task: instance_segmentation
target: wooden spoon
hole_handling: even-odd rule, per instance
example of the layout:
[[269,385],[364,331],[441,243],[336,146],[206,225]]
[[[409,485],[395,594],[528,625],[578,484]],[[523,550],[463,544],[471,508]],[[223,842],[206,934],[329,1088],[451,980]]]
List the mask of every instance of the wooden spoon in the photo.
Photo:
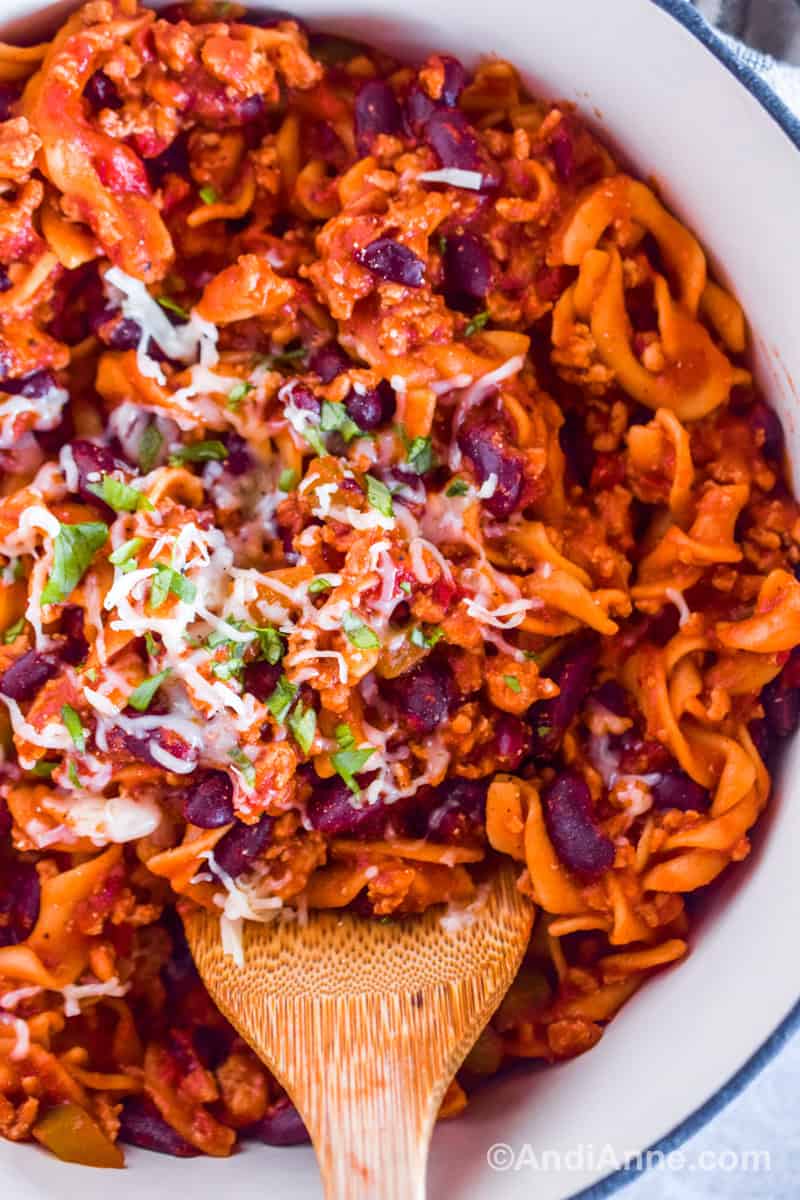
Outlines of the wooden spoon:
[[440,907],[419,917],[385,923],[327,911],[310,913],[308,923],[247,924],[244,934],[245,968],[223,955],[217,915],[202,911],[186,916],[186,932],[195,962],[214,1001],[287,1090],[305,1122],[316,1150],[328,1200],[424,1200],[427,1151],[439,1105],[449,1082],[510,985],[524,953],[533,920],[533,908],[517,889],[513,868],[503,866],[486,885],[485,898],[454,933],[445,931]]

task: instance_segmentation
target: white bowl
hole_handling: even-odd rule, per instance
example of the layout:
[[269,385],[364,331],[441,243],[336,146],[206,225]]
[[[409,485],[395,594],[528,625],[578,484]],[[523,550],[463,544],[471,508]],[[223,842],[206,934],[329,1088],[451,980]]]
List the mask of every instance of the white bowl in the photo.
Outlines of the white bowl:
[[[800,379],[798,214],[800,210],[800,124],[718,41],[685,0],[554,0],[483,0],[277,0],[323,30],[347,34],[414,59],[431,50],[449,50],[471,63],[488,52],[509,58],[521,68],[531,88],[546,96],[574,100],[643,176],[655,178],[668,202],[702,239],[716,270],[741,300],[752,325],[755,360],[762,387],[782,418],[793,463],[800,463],[800,430],[794,379]],[[428,1193],[454,1200],[562,1200],[610,1175],[616,1162],[670,1136],[672,1146],[707,1119],[757,1067],[800,1015],[799,890],[795,876],[800,830],[800,745],[796,740],[784,759],[781,781],[747,863],[732,868],[692,935],[693,952],[685,963],[653,980],[625,1007],[590,1054],[549,1069],[511,1075],[483,1091],[459,1120],[438,1127],[433,1140]],[[160,1199],[176,1189],[196,1200],[262,1200],[266,1196],[319,1200],[321,1189],[311,1149],[252,1148],[230,1160],[175,1160],[139,1151],[129,1151],[130,1170],[114,1176],[58,1162],[33,1147],[0,1142],[0,1194],[19,1200],[104,1200],[111,1188],[116,1200]],[[2,0],[3,29],[32,36],[41,26],[39,0]],[[514,1147],[518,1169],[491,1171],[486,1151],[499,1141]],[[591,1190],[599,1196],[630,1176],[625,1173]],[[522,1155],[527,1143],[539,1169]],[[50,7],[50,18],[74,5]]]

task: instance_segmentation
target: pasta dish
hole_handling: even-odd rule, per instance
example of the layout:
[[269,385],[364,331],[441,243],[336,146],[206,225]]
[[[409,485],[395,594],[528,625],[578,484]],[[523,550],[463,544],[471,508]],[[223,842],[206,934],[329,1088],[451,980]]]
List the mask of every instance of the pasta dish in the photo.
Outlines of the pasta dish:
[[245,921],[304,921],[310,909],[349,909],[367,920],[397,920],[440,905],[443,931],[456,939],[482,903],[486,863],[510,857],[538,916],[518,978],[447,1092],[441,1116],[457,1115],[479,1082],[516,1060],[560,1061],[591,1049],[614,1014],[652,974],[688,954],[695,896],[749,851],[749,834],[769,800],[773,756],[800,716],[800,512],[786,480],[782,426],[750,377],[744,314],[732,294],[709,276],[704,249],[648,185],[628,173],[571,107],[529,96],[512,64],[488,58],[471,72],[444,51],[411,66],[353,42],[311,31],[290,15],[201,0],[153,11],[132,0],[89,0],[43,45],[0,48],[0,1134],[15,1141],[34,1139],[65,1160],[119,1168],[126,1143],[177,1156],[230,1154],[243,1138],[287,1146],[308,1137],[284,1090],[211,1003],[190,960],[180,917],[198,905],[219,914],[224,951],[241,964]]

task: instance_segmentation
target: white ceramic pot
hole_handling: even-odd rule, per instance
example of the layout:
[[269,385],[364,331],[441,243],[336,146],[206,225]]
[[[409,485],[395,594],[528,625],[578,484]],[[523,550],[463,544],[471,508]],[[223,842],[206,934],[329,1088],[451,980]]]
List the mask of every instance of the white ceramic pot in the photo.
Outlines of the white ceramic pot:
[[[800,428],[794,379],[800,381],[800,236],[800,123],[733,59],[685,0],[491,0],[315,0],[279,0],[318,28],[351,35],[414,59],[434,49],[451,51],[469,63],[490,52],[513,60],[537,93],[574,101],[642,175],[655,178],[668,202],[702,239],[717,272],[742,301],[753,331],[755,361],[763,388],[782,418],[793,463],[800,464]],[[556,1067],[508,1076],[477,1096],[462,1119],[438,1127],[433,1140],[428,1193],[451,1200],[562,1200],[610,1175],[614,1160],[670,1137],[673,1145],[711,1115],[763,1061],[799,1015],[800,957],[797,952],[800,904],[796,859],[800,838],[800,745],[789,748],[769,814],[759,826],[749,862],[732,870],[693,932],[690,958],[648,984],[619,1015],[590,1054]],[[107,1200],[138,1200],[184,1194],[198,1200],[320,1199],[321,1189],[311,1149],[252,1148],[230,1160],[177,1160],[129,1150],[130,1169],[114,1175],[58,1162],[32,1146],[14,1146],[0,1139],[0,1195],[15,1200]],[[39,0],[0,0],[1,34],[42,32]],[[486,1153],[495,1142],[513,1146],[519,1170],[490,1170]],[[627,1178],[619,1175],[591,1190],[599,1196]],[[518,1158],[527,1143],[539,1169]],[[75,5],[50,7],[49,18]]]

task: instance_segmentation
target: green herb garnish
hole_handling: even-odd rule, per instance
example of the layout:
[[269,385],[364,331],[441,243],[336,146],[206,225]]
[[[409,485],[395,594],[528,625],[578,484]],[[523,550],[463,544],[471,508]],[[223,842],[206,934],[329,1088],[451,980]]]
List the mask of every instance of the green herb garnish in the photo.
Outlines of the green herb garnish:
[[363,431],[359,427],[348,414],[343,404],[326,401],[322,402],[320,424],[320,429],[325,433],[338,431],[347,443],[361,435]]
[[311,581],[308,587],[308,591],[309,595],[317,595],[332,589],[333,585],[329,580],[324,577],[317,577]]
[[393,517],[394,513],[391,493],[386,485],[368,473],[365,477],[367,489],[367,496],[370,506],[386,517]]
[[281,676],[273,692],[267,701],[267,706],[274,717],[280,724],[284,723],[287,714],[296,696],[298,690],[297,686],[291,683],[285,676]]
[[6,629],[2,636],[3,643],[7,645],[13,643],[23,630],[25,626],[25,616],[19,618],[16,622]]
[[181,600],[190,603],[194,601],[196,594],[196,585],[191,581],[172,568],[160,563],[156,565],[156,575],[151,579],[150,600],[151,608],[156,609],[160,607],[171,593]]
[[169,311],[184,319],[189,319],[189,312],[173,299],[169,297],[158,297],[157,301],[164,309]]
[[411,443],[408,449],[407,462],[409,467],[418,475],[422,475],[431,469],[434,460],[431,439],[427,437],[417,437]]
[[154,507],[150,500],[137,489],[110,475],[103,473],[101,481],[88,484],[88,490],[97,496],[117,512],[134,512],[138,510],[154,511]]
[[104,545],[108,537],[108,527],[99,521],[81,524],[69,525],[61,524],[54,542],[54,557],[52,570],[41,596],[41,602],[47,604],[62,602],[69,596],[87,571],[95,552]]
[[517,694],[521,693],[521,685],[519,679],[515,676],[507,674],[502,677],[505,683],[511,691]]
[[289,493],[295,489],[299,480],[299,474],[295,469],[287,468],[282,471],[278,481],[278,489],[285,493]]
[[229,751],[229,756],[236,766],[248,787],[252,788],[255,783],[255,768],[252,761],[239,746]]
[[311,707],[306,707],[299,701],[288,717],[288,726],[304,753],[308,754],[314,739],[316,728],[316,711]]
[[64,704],[61,709],[61,714],[62,720],[71,738],[76,749],[82,754],[85,750],[86,745],[85,732],[79,714],[70,704]]
[[436,626],[430,627],[426,630],[418,626],[413,629],[410,635],[410,640],[412,644],[424,649],[432,649],[444,636],[443,630]]
[[169,465],[178,465],[189,462],[223,461],[228,455],[227,447],[220,440],[209,440],[189,444],[181,447],[169,456]]
[[448,498],[466,495],[470,489],[470,485],[463,479],[456,477],[451,482],[447,488],[445,493]]
[[358,794],[360,790],[355,778],[375,752],[375,747],[367,747],[357,748],[354,737],[348,724],[341,724],[336,727],[335,735],[339,750],[331,756],[331,764],[353,793]]
[[139,537],[135,537],[128,540],[121,545],[109,555],[109,562],[126,572],[135,568],[136,564],[135,556],[144,544],[144,539]]
[[228,394],[226,402],[226,407],[234,411],[238,409],[242,401],[250,392],[254,390],[254,385],[246,381],[242,381],[234,386]]
[[364,650],[379,648],[381,643],[374,631],[356,616],[357,615],[350,610],[343,614],[342,627],[349,641],[359,649]]
[[41,760],[31,768],[29,773],[40,778],[51,778],[54,771],[59,764],[57,762]]
[[209,205],[215,204],[219,198],[216,191],[211,185],[205,185],[199,189],[199,195],[204,204]]
[[171,673],[170,668],[166,668],[157,674],[145,680],[135,688],[129,697],[128,704],[139,712],[147,711],[158,689]]
[[163,436],[154,423],[150,424],[143,431],[138,450],[138,465],[143,474],[147,474],[153,469],[164,441]]
[[468,323],[464,332],[465,336],[469,337],[484,329],[490,319],[488,311],[484,311],[475,315]]

